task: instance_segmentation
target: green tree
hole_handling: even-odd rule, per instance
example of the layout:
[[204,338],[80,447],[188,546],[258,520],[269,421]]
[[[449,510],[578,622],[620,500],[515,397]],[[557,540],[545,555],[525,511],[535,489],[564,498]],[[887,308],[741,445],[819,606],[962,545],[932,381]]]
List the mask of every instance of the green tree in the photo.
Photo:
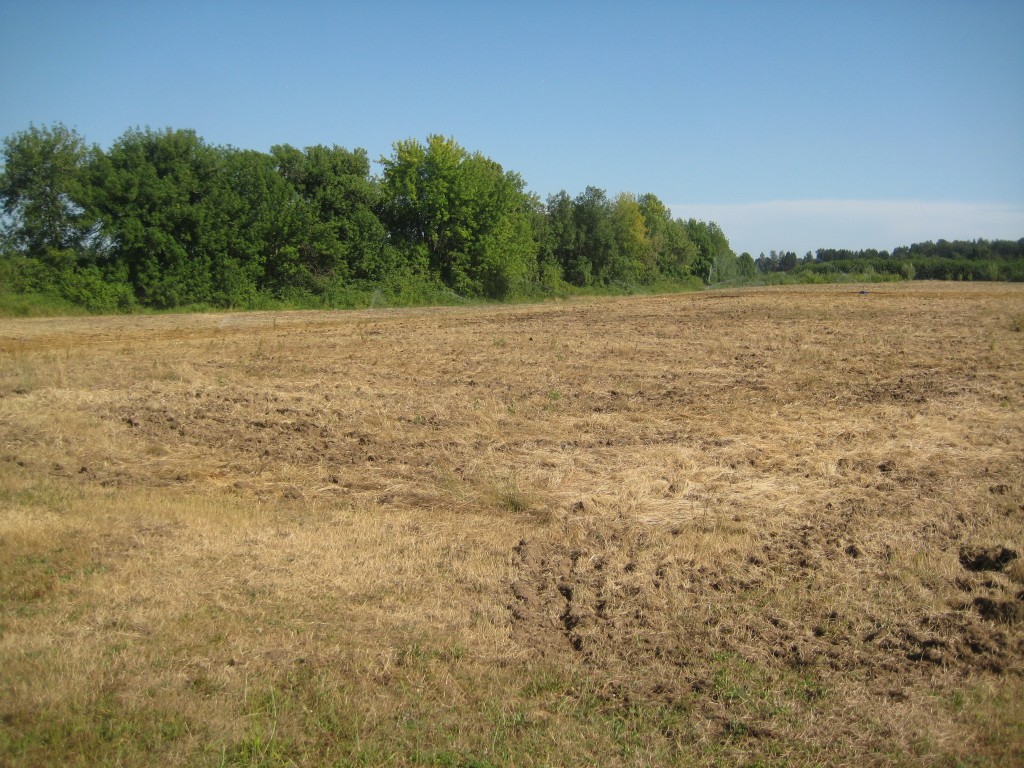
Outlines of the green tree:
[[703,222],[691,218],[686,224],[687,233],[697,248],[698,255],[690,264],[690,273],[710,284],[734,278],[738,275],[737,259],[720,227],[714,222]]
[[159,307],[169,307],[213,300],[210,253],[204,248],[203,227],[210,210],[202,204],[221,165],[221,153],[206,144],[191,130],[166,130],[160,131],[132,129],[125,133],[94,166],[95,209],[102,219],[104,231],[115,244],[114,258],[123,269],[143,304]]
[[637,198],[637,203],[644,222],[648,242],[657,272],[667,276],[673,272],[672,265],[673,257],[671,253],[671,246],[674,238],[672,233],[673,223],[670,211],[655,194],[647,193]]
[[615,278],[616,266],[608,267],[614,262],[616,245],[611,215],[611,204],[608,199],[605,190],[589,186],[574,199],[574,216],[576,237],[573,260],[579,270],[588,274],[591,281],[597,280],[606,282]]
[[468,152],[452,139],[432,134],[425,145],[416,140],[398,141],[390,158],[382,158],[384,202],[381,210],[389,230],[413,266],[427,269],[459,294],[503,298],[536,270],[537,247],[531,231],[532,207],[521,178],[483,155]]
[[280,173],[302,198],[315,207],[318,217],[333,237],[333,243],[322,239],[319,258],[307,265],[313,272],[339,279],[349,276],[359,279],[379,280],[398,267],[397,255],[388,244],[387,232],[378,215],[383,202],[382,189],[370,173],[370,164],[366,151],[362,149],[349,150],[338,146],[310,146],[302,152],[286,144],[273,147],[271,151]]
[[305,265],[332,243],[331,233],[321,222],[313,205],[302,199],[278,171],[273,157],[259,151],[222,150],[218,172],[210,180],[201,204],[201,248],[208,258],[211,272],[211,301],[220,306],[250,306],[262,292],[281,296],[291,289],[309,287],[310,278]]
[[647,228],[648,239],[657,271],[662,276],[676,281],[694,273],[693,266],[700,253],[697,247],[690,237],[687,223],[680,219],[673,219],[670,210],[653,194],[648,193],[639,197],[637,200]]
[[693,265],[698,258],[700,253],[697,246],[690,237],[688,225],[681,219],[674,219],[669,227],[666,247],[659,259],[660,270],[666,276],[677,279],[694,274]]
[[590,261],[580,259],[580,252],[577,246],[577,233],[574,200],[563,190],[557,194],[548,196],[545,208],[547,226],[546,235],[541,246],[541,260],[558,264],[562,275],[566,281],[577,286],[584,286],[589,284],[592,274]]
[[744,251],[738,258],[738,263],[737,263],[739,275],[745,278],[751,278],[755,276],[756,272],[756,265],[754,260],[750,253]]
[[779,260],[779,270],[781,271],[788,272],[794,270],[798,264],[798,258],[795,252],[790,251],[780,255]]
[[5,216],[4,235],[13,249],[55,267],[65,267],[73,265],[79,252],[87,246],[94,231],[94,221],[88,210],[88,186],[86,174],[91,151],[77,132],[59,123],[49,127],[32,127],[3,139],[3,169],[0,173],[0,201]]
[[619,282],[629,285],[654,281],[657,272],[654,249],[648,235],[648,230],[643,212],[635,197],[628,193],[622,193],[615,198],[610,211],[611,223],[616,245],[612,251],[612,260],[605,266],[604,277],[606,282]]
[[537,267],[535,285],[540,287],[543,291],[549,293],[563,287],[565,281],[561,265],[555,253],[553,232],[545,204],[535,195],[529,195],[529,208],[530,226],[536,255]]

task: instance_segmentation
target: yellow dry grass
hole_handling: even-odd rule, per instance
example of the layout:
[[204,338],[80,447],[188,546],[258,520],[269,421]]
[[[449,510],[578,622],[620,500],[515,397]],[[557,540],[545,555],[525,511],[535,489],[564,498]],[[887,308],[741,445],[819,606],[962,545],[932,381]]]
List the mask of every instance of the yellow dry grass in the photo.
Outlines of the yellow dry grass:
[[1024,285],[919,284],[797,287],[521,306],[326,313],[306,312],[0,321],[0,764],[412,765],[733,764],[1004,765],[1024,759],[1024,561],[1011,557],[1024,548],[1024,335],[1018,330]]

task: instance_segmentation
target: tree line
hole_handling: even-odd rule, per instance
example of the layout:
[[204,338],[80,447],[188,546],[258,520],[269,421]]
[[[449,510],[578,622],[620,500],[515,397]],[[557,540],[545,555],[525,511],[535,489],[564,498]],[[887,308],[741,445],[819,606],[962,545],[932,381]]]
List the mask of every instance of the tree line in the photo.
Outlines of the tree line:
[[593,186],[572,197],[564,190],[543,200],[528,192],[522,176],[444,136],[397,141],[374,175],[366,150],[320,145],[299,149],[284,143],[264,152],[208,144],[192,130],[129,129],[105,151],[62,124],[27,129],[4,139],[1,177],[0,279],[19,292],[56,295],[96,312],[191,306],[254,308],[276,301],[305,306],[343,306],[371,294],[399,303],[445,297],[503,299],[591,290],[625,290],[718,282],[740,276],[742,265],[716,223],[678,219],[654,194],[611,196]]
[[[815,253],[807,252],[801,259],[795,252],[773,251],[767,256],[762,253],[753,265],[762,274],[787,273],[825,278],[838,275],[871,274],[903,279],[1024,281],[1024,238],[1017,240],[984,240],[930,241],[898,247],[890,251],[881,250],[818,249]],[[748,255],[741,254],[741,263]]]

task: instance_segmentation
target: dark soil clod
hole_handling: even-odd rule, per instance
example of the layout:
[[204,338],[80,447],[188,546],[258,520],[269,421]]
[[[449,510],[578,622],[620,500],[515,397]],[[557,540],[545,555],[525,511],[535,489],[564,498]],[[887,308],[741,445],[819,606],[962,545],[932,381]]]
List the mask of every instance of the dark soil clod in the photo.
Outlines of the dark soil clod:
[[977,572],[984,571],[1001,571],[1010,563],[1018,559],[1018,553],[1014,550],[1001,546],[990,547],[986,548],[965,546],[960,548],[959,561],[966,570]]
[[975,607],[983,618],[1007,624],[1017,624],[1024,618],[1024,607],[1019,600],[996,600],[984,597],[978,597],[973,601]]

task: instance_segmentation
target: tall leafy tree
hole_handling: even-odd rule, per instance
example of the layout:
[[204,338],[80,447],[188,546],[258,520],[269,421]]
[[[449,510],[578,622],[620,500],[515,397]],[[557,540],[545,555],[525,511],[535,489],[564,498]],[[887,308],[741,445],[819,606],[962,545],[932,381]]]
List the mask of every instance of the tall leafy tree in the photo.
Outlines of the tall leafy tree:
[[432,134],[424,144],[414,139],[395,143],[392,157],[382,158],[384,202],[382,209],[389,230],[405,253],[408,262],[435,275],[458,293],[501,298],[513,290],[515,285],[536,272],[537,250],[530,225],[532,208],[521,177],[479,153],[470,153],[452,139]]
[[756,265],[754,260],[750,253],[744,251],[738,258],[737,264],[740,277],[750,278],[754,277],[756,273]]
[[264,153],[227,149],[223,151],[218,173],[212,179],[202,202],[202,247],[210,260],[212,301],[219,306],[244,306],[252,304],[260,293],[280,294],[308,283],[304,266],[307,259],[319,252],[318,238],[330,239],[313,206],[303,200],[277,170],[274,158]]
[[76,131],[59,123],[49,127],[32,127],[3,139],[3,169],[0,173],[0,204],[5,215],[4,234],[14,249],[54,266],[70,266],[86,246],[93,231],[94,221],[88,211],[88,187],[86,176],[91,151]]
[[672,218],[671,211],[653,194],[648,193],[638,197],[637,202],[644,219],[657,270],[660,275],[670,279],[681,279],[691,273],[691,265],[698,255],[698,250],[690,238],[685,221]]
[[309,267],[322,275],[332,275],[336,280],[349,276],[361,279],[380,279],[396,267],[396,257],[388,242],[387,233],[377,214],[384,200],[380,186],[370,173],[370,164],[366,151],[362,149],[350,150],[337,146],[311,146],[302,151],[288,145],[278,145],[271,150],[280,173],[304,200],[313,205],[319,218],[333,238],[333,243],[322,240],[323,249],[319,259]]
[[730,247],[728,241],[720,227],[716,223],[699,221],[692,218],[686,222],[687,234],[697,248],[698,256],[691,262],[690,273],[708,283],[717,282],[735,277],[738,271],[735,254]]
[[634,196],[628,193],[622,193],[616,197],[610,212],[615,242],[612,259],[605,267],[605,281],[610,282],[619,282],[627,284],[646,283],[653,280],[657,272],[654,249],[650,239],[642,210]]
[[658,266],[662,267],[662,256],[668,248],[670,236],[669,232],[672,222],[671,212],[657,196],[651,193],[647,193],[637,197],[637,204],[644,221],[648,240],[658,262]]
[[604,189],[589,186],[574,199],[574,216],[576,232],[575,252],[573,260],[581,271],[589,269],[590,280],[607,280],[613,277],[613,271],[608,268],[614,258],[616,245],[611,215],[611,205]]
[[168,307],[213,300],[210,253],[204,248],[203,227],[209,209],[202,205],[219,170],[221,155],[216,149],[207,145],[192,130],[170,130],[159,131],[132,129],[119,138],[94,169],[95,207],[115,245],[115,258],[123,266],[141,301],[151,306]]
[[590,261],[581,258],[581,253],[577,246],[577,235],[574,200],[563,190],[557,194],[548,196],[545,211],[547,225],[545,237],[542,241],[541,259],[558,264],[562,275],[567,282],[578,286],[584,286],[590,282],[592,271]]
[[419,269],[443,275],[450,284],[452,254],[459,251],[465,227],[456,217],[459,209],[455,186],[459,166],[467,153],[452,140],[437,135],[429,137],[426,145],[415,139],[395,142],[391,158],[381,158],[385,199],[382,210],[389,230],[396,241],[404,249],[408,261]]
[[535,195],[529,195],[529,207],[530,229],[534,243],[533,248],[536,254],[537,270],[535,284],[545,291],[550,291],[559,288],[564,282],[562,267],[554,252],[551,224],[547,216],[545,204]]

